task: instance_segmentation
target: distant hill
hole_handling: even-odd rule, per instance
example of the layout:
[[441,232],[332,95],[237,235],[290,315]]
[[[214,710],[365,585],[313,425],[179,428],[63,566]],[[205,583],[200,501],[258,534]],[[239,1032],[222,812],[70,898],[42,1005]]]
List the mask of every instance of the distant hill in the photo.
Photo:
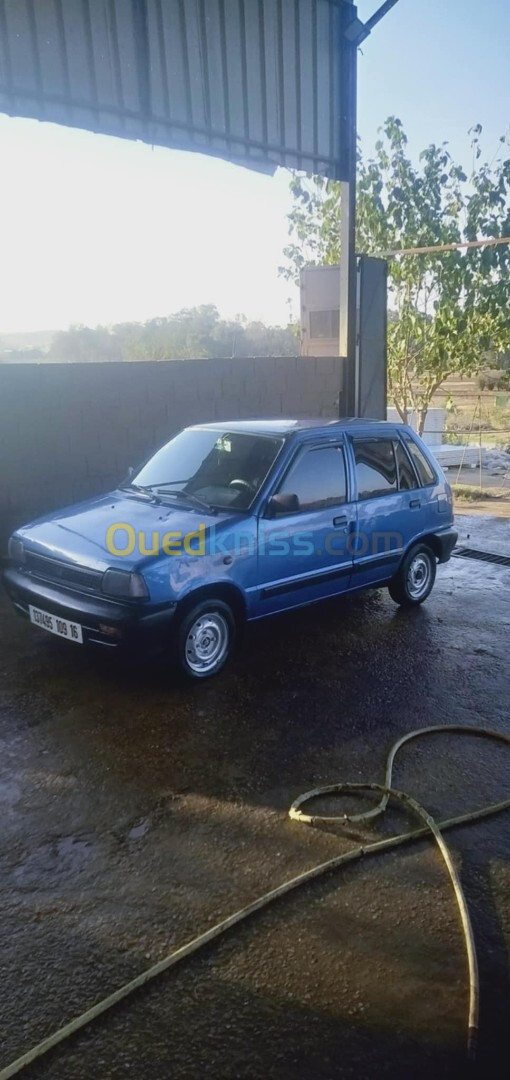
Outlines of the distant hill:
[[40,331],[27,332],[5,333],[0,330],[0,353],[8,352],[12,350],[35,349],[39,349],[46,351],[50,346],[57,332],[56,330],[42,330]]

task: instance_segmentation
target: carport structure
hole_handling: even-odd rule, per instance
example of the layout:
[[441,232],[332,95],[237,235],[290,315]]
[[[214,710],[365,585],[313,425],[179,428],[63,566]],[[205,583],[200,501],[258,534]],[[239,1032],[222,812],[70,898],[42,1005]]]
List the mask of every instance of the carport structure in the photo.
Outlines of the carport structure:
[[[0,111],[165,146],[216,155],[254,169],[271,172],[281,165],[342,181],[342,251],[339,354],[355,365],[356,268],[354,244],[356,142],[356,62],[358,45],[398,0],[387,0],[365,25],[359,20],[353,0],[0,0]],[[353,379],[346,411],[356,412]]]

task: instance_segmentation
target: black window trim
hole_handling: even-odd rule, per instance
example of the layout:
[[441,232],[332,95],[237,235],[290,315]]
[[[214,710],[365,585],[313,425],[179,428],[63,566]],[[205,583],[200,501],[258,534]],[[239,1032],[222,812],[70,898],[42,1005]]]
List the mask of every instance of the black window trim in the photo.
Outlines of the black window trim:
[[337,438],[318,442],[305,442],[298,447],[291,458],[285,471],[278,479],[275,486],[269,493],[263,512],[263,516],[267,516],[268,502],[272,496],[278,494],[281,486],[292,469],[306,453],[322,449],[338,449],[342,451],[344,467],[346,494],[344,501],[312,509],[305,508],[294,511],[290,511],[286,514],[279,514],[278,518],[300,514],[321,513],[327,510],[332,510],[337,506],[345,506],[351,501],[350,480],[348,461],[344,438]]
[[[356,492],[355,501],[359,503],[372,500],[373,499],[386,498],[400,493],[398,464],[394,448],[395,434],[375,434],[371,433],[367,435],[357,435],[351,437],[354,471],[356,482]],[[392,447],[395,464],[395,469],[397,480],[397,487],[387,491],[365,496],[360,496],[358,489],[357,478],[357,464],[355,450],[355,442],[382,441],[390,442]]]
[[[423,453],[422,448],[418,443],[410,431],[405,431],[400,434],[400,436],[409,455],[411,457],[406,444],[408,442],[412,442],[415,447],[422,453],[433,474],[433,480],[423,485],[418,475],[418,484],[420,489],[431,488],[435,486],[439,483],[439,479],[435,467],[430,460],[428,455]],[[417,472],[416,467],[413,460],[413,466]]]

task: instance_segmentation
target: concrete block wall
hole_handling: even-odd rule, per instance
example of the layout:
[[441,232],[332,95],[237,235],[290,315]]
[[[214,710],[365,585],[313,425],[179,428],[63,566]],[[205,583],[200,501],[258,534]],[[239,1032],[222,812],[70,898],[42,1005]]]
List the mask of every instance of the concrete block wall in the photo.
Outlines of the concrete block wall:
[[331,417],[338,415],[338,397],[342,382],[342,365],[339,357],[279,357],[120,363],[101,363],[0,365],[0,554],[5,554],[7,540],[14,527],[42,514],[112,488],[125,476],[129,466],[138,464],[185,425],[207,420],[309,415]]

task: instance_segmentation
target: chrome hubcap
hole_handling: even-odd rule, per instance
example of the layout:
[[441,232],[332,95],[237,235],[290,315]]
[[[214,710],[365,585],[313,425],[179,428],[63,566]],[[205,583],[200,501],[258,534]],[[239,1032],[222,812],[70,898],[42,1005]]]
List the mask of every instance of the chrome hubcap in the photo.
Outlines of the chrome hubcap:
[[198,674],[204,674],[215,668],[224,657],[227,651],[229,642],[229,629],[227,621],[220,612],[211,612],[200,615],[190,628],[187,636],[185,650],[187,663],[191,670]]
[[407,580],[408,594],[414,599],[419,599],[427,590],[429,585],[431,573],[430,563],[425,554],[419,553],[412,561],[408,569]]

